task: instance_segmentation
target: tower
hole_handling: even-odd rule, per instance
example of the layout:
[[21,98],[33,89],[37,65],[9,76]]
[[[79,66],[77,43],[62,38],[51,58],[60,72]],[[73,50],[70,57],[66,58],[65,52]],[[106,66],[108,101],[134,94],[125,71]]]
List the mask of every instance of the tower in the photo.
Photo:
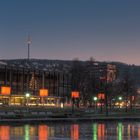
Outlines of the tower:
[[28,36],[27,44],[28,50],[28,61],[30,58],[30,49],[31,39],[29,35]]

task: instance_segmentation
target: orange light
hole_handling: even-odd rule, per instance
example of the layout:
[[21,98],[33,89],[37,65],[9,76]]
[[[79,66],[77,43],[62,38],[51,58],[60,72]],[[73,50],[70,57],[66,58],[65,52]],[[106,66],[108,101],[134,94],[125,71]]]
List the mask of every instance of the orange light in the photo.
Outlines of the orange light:
[[6,95],[10,95],[11,93],[11,87],[3,86],[1,88],[1,94]]
[[8,126],[0,126],[0,140],[10,140],[10,127]]
[[71,136],[72,140],[79,140],[79,125],[77,124],[73,124],[71,127]]
[[41,97],[45,97],[48,96],[48,90],[46,89],[40,89],[40,95]]
[[105,94],[103,93],[99,93],[98,95],[98,99],[105,99]]
[[40,140],[48,140],[48,126],[46,125],[39,125],[38,129],[39,139]]
[[73,98],[79,98],[79,92],[77,91],[72,91],[71,96]]
[[105,137],[104,138],[105,132],[105,125],[103,124],[98,124],[98,139],[104,139]]

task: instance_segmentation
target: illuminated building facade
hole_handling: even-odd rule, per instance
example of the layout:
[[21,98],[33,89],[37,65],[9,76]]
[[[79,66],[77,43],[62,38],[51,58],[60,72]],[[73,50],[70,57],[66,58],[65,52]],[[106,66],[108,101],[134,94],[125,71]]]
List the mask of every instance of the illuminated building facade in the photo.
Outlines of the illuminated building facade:
[[37,70],[21,67],[13,67],[5,65],[0,65],[0,86],[10,86],[11,88],[11,94],[14,95],[14,94],[18,95],[22,95],[27,92],[28,92],[32,95],[39,95],[39,90],[43,88],[44,88],[48,89],[49,93],[48,92],[49,96],[62,96],[66,92],[70,91],[70,85],[68,85],[69,81],[70,81],[70,77],[66,72],[65,76],[64,73],[55,71],[49,71]]
[[47,91],[47,98],[45,97],[44,101],[45,103],[48,102],[53,105],[56,104],[58,104],[64,96],[70,92],[70,85],[68,85],[68,84],[70,80],[70,76],[66,73],[65,74],[60,71],[60,72],[54,70],[52,71],[36,69],[34,69],[26,67],[15,66],[4,64],[0,64],[0,103],[2,103],[6,105],[10,104],[19,105],[25,105],[27,101],[26,102],[27,99],[25,97],[26,93],[29,93],[31,97],[30,99],[30,103],[39,104],[38,102],[42,102],[37,99],[42,100],[41,98],[40,91],[42,89],[44,89],[44,91]]
[[[22,100],[23,96],[25,96],[26,93],[30,93],[30,95],[35,97],[36,99],[36,96],[40,96],[40,89],[46,89],[47,91],[47,97],[54,97],[61,98],[65,100],[68,98],[70,99],[71,98],[72,84],[72,76],[70,72],[70,68],[69,66],[66,70],[64,66],[63,65],[63,69],[58,69],[54,68],[50,70],[50,69],[37,68],[29,67],[28,65],[24,66],[19,64],[20,65],[15,65],[3,63],[0,63],[0,87],[1,91],[0,95],[2,96],[2,87],[9,87],[10,93],[13,97],[16,95]],[[111,82],[115,80],[116,78],[116,69],[115,65],[107,64],[103,64],[94,62],[93,65],[87,66],[87,69],[90,69],[90,76],[93,77],[100,82],[104,81]],[[14,99],[13,99],[11,96],[11,100],[16,100]],[[7,100],[7,97],[5,97],[5,100]]]

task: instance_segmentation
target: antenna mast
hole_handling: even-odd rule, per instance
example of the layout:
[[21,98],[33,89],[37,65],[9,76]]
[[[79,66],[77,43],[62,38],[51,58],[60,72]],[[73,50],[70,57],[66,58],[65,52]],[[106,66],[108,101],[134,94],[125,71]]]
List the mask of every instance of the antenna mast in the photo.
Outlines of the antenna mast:
[[30,60],[30,49],[31,39],[29,35],[28,36],[27,44],[28,46],[28,60]]

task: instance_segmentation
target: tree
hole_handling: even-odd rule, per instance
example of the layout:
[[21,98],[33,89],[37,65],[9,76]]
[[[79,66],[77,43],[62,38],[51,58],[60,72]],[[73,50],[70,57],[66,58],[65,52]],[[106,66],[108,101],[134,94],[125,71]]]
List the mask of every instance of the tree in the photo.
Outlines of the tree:
[[78,90],[80,92],[80,96],[84,105],[88,105],[86,104],[89,103],[91,107],[93,100],[92,102],[93,96],[93,95],[97,94],[97,90],[96,90],[97,85],[95,84],[97,84],[95,76],[94,63],[95,61],[92,59],[89,60],[89,61],[82,63],[84,62],[82,62],[77,59],[76,58],[73,62],[72,69],[71,68],[72,80],[72,90]]
[[95,62],[93,58],[90,58],[86,63],[85,61],[84,70],[82,75],[81,88],[82,98],[85,105],[88,103],[91,107],[92,106],[93,100],[93,96],[97,95],[97,80],[95,74],[96,76],[95,69]]
[[37,77],[36,77],[34,72],[33,71],[31,78],[31,80],[29,82],[29,89],[33,91],[33,92],[37,91],[37,90],[39,87],[39,85]]
[[[74,91],[79,91],[80,93],[80,98],[82,97],[81,94],[82,96],[81,92],[82,92],[81,88],[82,86],[82,82],[83,78],[84,68],[82,64],[82,62],[77,59],[74,59],[72,65],[70,73],[71,71],[71,90]],[[79,104],[79,99],[78,102]]]
[[126,109],[126,113],[128,109],[127,107],[128,105],[128,101],[130,101],[130,106],[132,109],[132,96],[135,96],[136,94],[136,88],[134,80],[131,76],[131,75],[128,69],[127,68],[124,72],[123,78],[122,78],[120,83],[121,87],[121,90],[123,95],[125,99]]

